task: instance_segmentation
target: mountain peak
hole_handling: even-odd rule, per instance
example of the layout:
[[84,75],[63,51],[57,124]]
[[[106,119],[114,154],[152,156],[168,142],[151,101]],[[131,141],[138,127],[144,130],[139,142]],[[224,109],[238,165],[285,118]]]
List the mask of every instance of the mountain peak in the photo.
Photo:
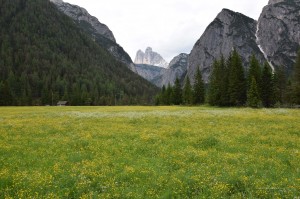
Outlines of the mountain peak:
[[228,23],[237,17],[247,18],[253,20],[253,19],[241,13],[233,11],[229,9],[224,8],[217,16],[216,19],[220,20],[221,22]]
[[152,48],[151,47],[147,47],[145,52],[152,52]]
[[165,61],[161,55],[156,52],[153,51],[151,47],[147,47],[145,51],[145,54],[142,50],[138,50],[136,56],[134,63],[137,64],[143,64],[157,66],[165,68],[167,68],[169,64]]
[[225,8],[223,8],[221,12],[222,14],[222,12],[225,13],[234,14],[237,13],[229,9]]
[[61,4],[65,3],[61,0],[50,0],[50,2],[53,2],[55,4]]
[[207,28],[203,34],[194,46],[189,56],[188,61],[188,75],[193,83],[194,79],[193,78],[199,66],[203,76],[203,80],[207,83],[209,79],[211,71],[211,67],[215,59],[219,59],[222,55],[226,58],[229,56],[233,48],[236,48],[240,54],[245,68],[249,66],[248,59],[253,52],[257,55],[257,59],[262,60],[263,56],[258,47],[257,47],[255,34],[257,22],[254,20],[240,13],[232,11],[228,9],[223,9],[212,22]]
[[220,19],[221,20],[225,18],[228,18],[228,16],[232,16],[236,14],[237,14],[237,13],[229,9],[223,8],[225,9],[221,9],[223,10],[218,14],[216,18]]
[[268,4],[271,5],[269,4],[274,4],[279,3],[285,1],[283,0],[269,0]]
[[81,23],[81,22],[85,22],[91,25],[94,32],[101,35],[106,38],[114,42],[116,42],[116,40],[112,32],[106,25],[101,23],[96,17],[90,15],[87,10],[79,6],[66,3],[61,0],[50,0],[50,2],[54,3],[58,8],[61,11],[65,14],[70,17],[76,22]]
[[185,66],[186,69],[187,64],[188,54],[184,53],[182,53],[172,59],[170,63],[168,68],[175,68],[173,67],[179,65],[181,66]]

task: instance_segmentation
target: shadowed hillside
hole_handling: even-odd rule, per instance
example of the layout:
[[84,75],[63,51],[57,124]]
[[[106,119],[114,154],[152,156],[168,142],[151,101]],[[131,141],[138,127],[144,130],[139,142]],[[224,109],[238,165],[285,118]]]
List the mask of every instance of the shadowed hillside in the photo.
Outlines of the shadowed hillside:
[[80,29],[76,25],[71,19],[63,14],[51,3],[47,0],[17,0],[5,1],[1,0],[0,16],[0,83],[1,105],[41,105],[50,104],[59,100],[64,100],[69,101],[71,105],[112,105],[116,103],[121,104],[139,104],[152,103],[152,98],[158,90],[153,86],[145,80],[132,72],[123,64],[117,61],[103,48],[93,41]]

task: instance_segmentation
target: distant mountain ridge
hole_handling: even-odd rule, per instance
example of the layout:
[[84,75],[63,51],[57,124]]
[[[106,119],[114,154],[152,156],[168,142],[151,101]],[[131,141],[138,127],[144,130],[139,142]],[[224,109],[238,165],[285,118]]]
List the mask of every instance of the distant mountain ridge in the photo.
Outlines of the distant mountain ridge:
[[[181,80],[184,79],[184,75],[185,75],[187,70],[187,66],[188,54],[182,53],[181,54],[173,58],[170,63],[167,67],[162,67],[146,64],[136,64],[137,73],[141,76],[149,81],[158,87],[167,86],[168,84],[173,85],[177,77]],[[139,55],[137,55],[136,60],[138,59]],[[138,53],[136,54],[139,54],[139,50]]]
[[134,63],[137,64],[142,64],[156,66],[160,67],[167,68],[169,64],[167,63],[161,55],[156,52],[153,51],[151,47],[147,47],[144,53],[142,50],[138,50],[138,51],[136,54],[135,60]]
[[187,70],[188,56],[190,55],[183,53],[182,53],[177,56],[174,57],[171,61],[168,67],[161,76],[157,77],[153,82],[156,83],[154,84],[160,87],[164,86],[168,86],[169,83],[172,87],[173,86],[176,79],[177,78],[182,81],[183,80]]
[[163,75],[167,69],[166,69],[162,67],[155,66],[143,64],[136,64],[136,67],[137,73],[145,79],[157,86],[160,87],[160,86],[161,85],[156,83],[157,79]]

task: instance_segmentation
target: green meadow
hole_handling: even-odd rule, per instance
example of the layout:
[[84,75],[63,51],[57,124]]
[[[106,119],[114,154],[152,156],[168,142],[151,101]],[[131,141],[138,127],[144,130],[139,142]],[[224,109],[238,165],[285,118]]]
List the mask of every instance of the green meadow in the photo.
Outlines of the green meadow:
[[271,198],[300,198],[300,110],[286,109],[215,108],[209,107],[175,107],[4,107],[0,108],[0,198]]

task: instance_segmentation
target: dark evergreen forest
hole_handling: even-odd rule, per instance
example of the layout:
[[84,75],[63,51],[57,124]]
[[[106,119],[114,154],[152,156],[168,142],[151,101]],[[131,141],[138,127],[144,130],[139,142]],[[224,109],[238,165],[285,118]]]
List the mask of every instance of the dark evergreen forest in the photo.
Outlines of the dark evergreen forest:
[[149,104],[153,103],[153,98],[159,89],[154,86],[128,69],[125,65],[117,61],[103,48],[96,43],[69,18],[63,14],[59,12],[55,6],[47,0],[0,0],[0,96],[0,105],[50,105],[60,100],[66,100],[72,105],[98,105]]
[[294,67],[292,75],[289,76],[282,66],[275,71],[273,71],[267,62],[261,65],[254,55],[251,56],[249,69],[245,70],[239,54],[235,49],[226,60],[223,56],[219,60],[215,60],[210,78],[210,83],[205,86],[203,82],[200,70],[196,73],[194,87],[190,83],[188,76],[184,84],[182,86],[177,78],[174,86],[163,87],[161,93],[156,98],[156,104],[161,105],[182,105],[202,104],[207,103],[212,106],[229,107],[235,107],[248,106],[254,108],[267,107],[292,107],[300,105],[300,50]]

